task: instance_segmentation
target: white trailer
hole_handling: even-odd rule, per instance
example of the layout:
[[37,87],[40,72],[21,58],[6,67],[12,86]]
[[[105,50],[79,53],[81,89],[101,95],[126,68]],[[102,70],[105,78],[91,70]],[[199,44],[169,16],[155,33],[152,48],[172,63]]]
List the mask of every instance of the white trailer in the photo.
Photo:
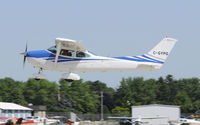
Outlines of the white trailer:
[[[167,105],[153,104],[151,105],[134,106],[132,106],[132,117],[135,118],[153,118],[151,119],[142,119],[142,123],[143,122],[149,125],[169,125],[169,121],[172,120],[178,120],[180,117],[180,106]],[[156,119],[153,119],[154,118]]]

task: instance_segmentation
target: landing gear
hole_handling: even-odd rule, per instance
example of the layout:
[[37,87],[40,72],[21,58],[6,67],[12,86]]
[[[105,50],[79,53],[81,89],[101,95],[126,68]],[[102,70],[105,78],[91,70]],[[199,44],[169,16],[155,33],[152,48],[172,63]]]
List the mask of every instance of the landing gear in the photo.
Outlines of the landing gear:
[[80,76],[78,74],[72,73],[64,73],[61,78],[69,82],[73,82],[75,80],[80,80]]
[[32,79],[33,78],[36,80],[46,79],[46,76],[45,75],[41,73],[43,69],[41,68],[40,68],[38,73],[32,75]]
[[68,82],[73,82],[75,80],[69,79],[63,79]]

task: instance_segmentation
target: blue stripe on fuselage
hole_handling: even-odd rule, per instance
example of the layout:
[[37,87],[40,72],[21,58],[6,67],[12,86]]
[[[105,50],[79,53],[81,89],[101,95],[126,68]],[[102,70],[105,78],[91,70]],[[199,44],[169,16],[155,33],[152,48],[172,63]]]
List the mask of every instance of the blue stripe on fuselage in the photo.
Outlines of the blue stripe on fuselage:
[[[75,58],[73,59],[63,60],[59,60],[56,62],[62,62],[75,61],[82,61],[91,60],[89,61],[94,60],[110,60],[108,59],[79,59]],[[55,62],[54,60],[53,62]]]
[[[52,60],[52,62],[55,62],[55,59],[56,55],[51,53],[46,50],[34,50],[36,51],[31,51],[27,52],[27,57],[38,58],[44,58],[46,60]],[[78,58],[72,58],[60,56],[58,58],[58,62],[64,62],[71,61],[75,61],[90,60],[111,60],[109,59],[92,59]]]
[[149,57],[145,55],[143,55],[141,56],[151,60],[162,63],[165,63],[162,61],[160,61]]
[[116,59],[126,60],[140,62],[147,62],[158,63],[162,64],[165,62],[158,61],[154,60],[156,61],[152,60],[149,60],[142,58],[134,56],[135,57],[137,58],[122,57],[112,57]]
[[[44,60],[52,60],[53,63],[55,60],[56,55],[46,50],[34,50],[36,51],[31,51],[27,52],[27,57],[40,58],[47,58]],[[132,56],[136,58],[124,57],[112,57],[113,59],[117,59],[126,60],[140,62],[147,62],[158,63],[163,64],[164,62],[157,60],[151,58],[146,56],[147,55],[143,55],[141,56],[145,58],[143,58],[135,56]],[[58,62],[76,61],[87,60],[113,60],[111,59],[93,59],[77,58],[72,58],[60,56],[58,58]],[[145,59],[146,58],[148,59]]]

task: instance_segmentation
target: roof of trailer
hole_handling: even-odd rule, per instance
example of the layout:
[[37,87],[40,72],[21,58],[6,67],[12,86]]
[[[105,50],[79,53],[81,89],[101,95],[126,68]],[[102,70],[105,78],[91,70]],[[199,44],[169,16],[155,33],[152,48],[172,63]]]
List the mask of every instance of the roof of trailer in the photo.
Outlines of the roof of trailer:
[[7,110],[33,110],[31,109],[26,107],[13,103],[4,102],[0,102],[0,109]]

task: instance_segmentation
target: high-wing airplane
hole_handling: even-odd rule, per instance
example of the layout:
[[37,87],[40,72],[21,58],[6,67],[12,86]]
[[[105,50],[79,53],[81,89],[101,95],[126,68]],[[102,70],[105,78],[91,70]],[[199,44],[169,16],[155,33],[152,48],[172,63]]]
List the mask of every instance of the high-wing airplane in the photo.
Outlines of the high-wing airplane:
[[170,125],[181,125],[185,124],[194,125],[200,125],[200,121],[198,120],[192,119],[182,118],[181,118],[177,121],[169,121]]
[[27,58],[30,65],[36,68],[39,68],[39,73],[32,75],[36,79],[42,79],[46,76],[40,72],[43,70],[51,70],[63,72],[67,72],[62,75],[62,79],[63,78],[70,81],[73,80],[79,80],[81,77],[73,72],[100,72],[119,71],[142,70],[153,70],[160,69],[166,60],[177,40],[172,38],[168,38],[166,37],[151,50],[147,53],[139,56],[135,56],[113,57],[108,57],[98,56],[93,54],[87,50],[78,42],[74,40],[61,38],[56,38],[55,43],[56,45],[51,47],[47,50],[43,50],[27,51],[27,45],[24,53],[20,53],[24,56],[24,64]]
[[137,117],[133,118],[135,117],[107,117],[110,119],[118,119],[123,120],[123,123],[127,123],[127,125],[135,125],[148,124],[149,122],[142,121],[144,120],[159,119],[164,119],[168,118],[163,116],[151,117],[143,117],[139,116]]

